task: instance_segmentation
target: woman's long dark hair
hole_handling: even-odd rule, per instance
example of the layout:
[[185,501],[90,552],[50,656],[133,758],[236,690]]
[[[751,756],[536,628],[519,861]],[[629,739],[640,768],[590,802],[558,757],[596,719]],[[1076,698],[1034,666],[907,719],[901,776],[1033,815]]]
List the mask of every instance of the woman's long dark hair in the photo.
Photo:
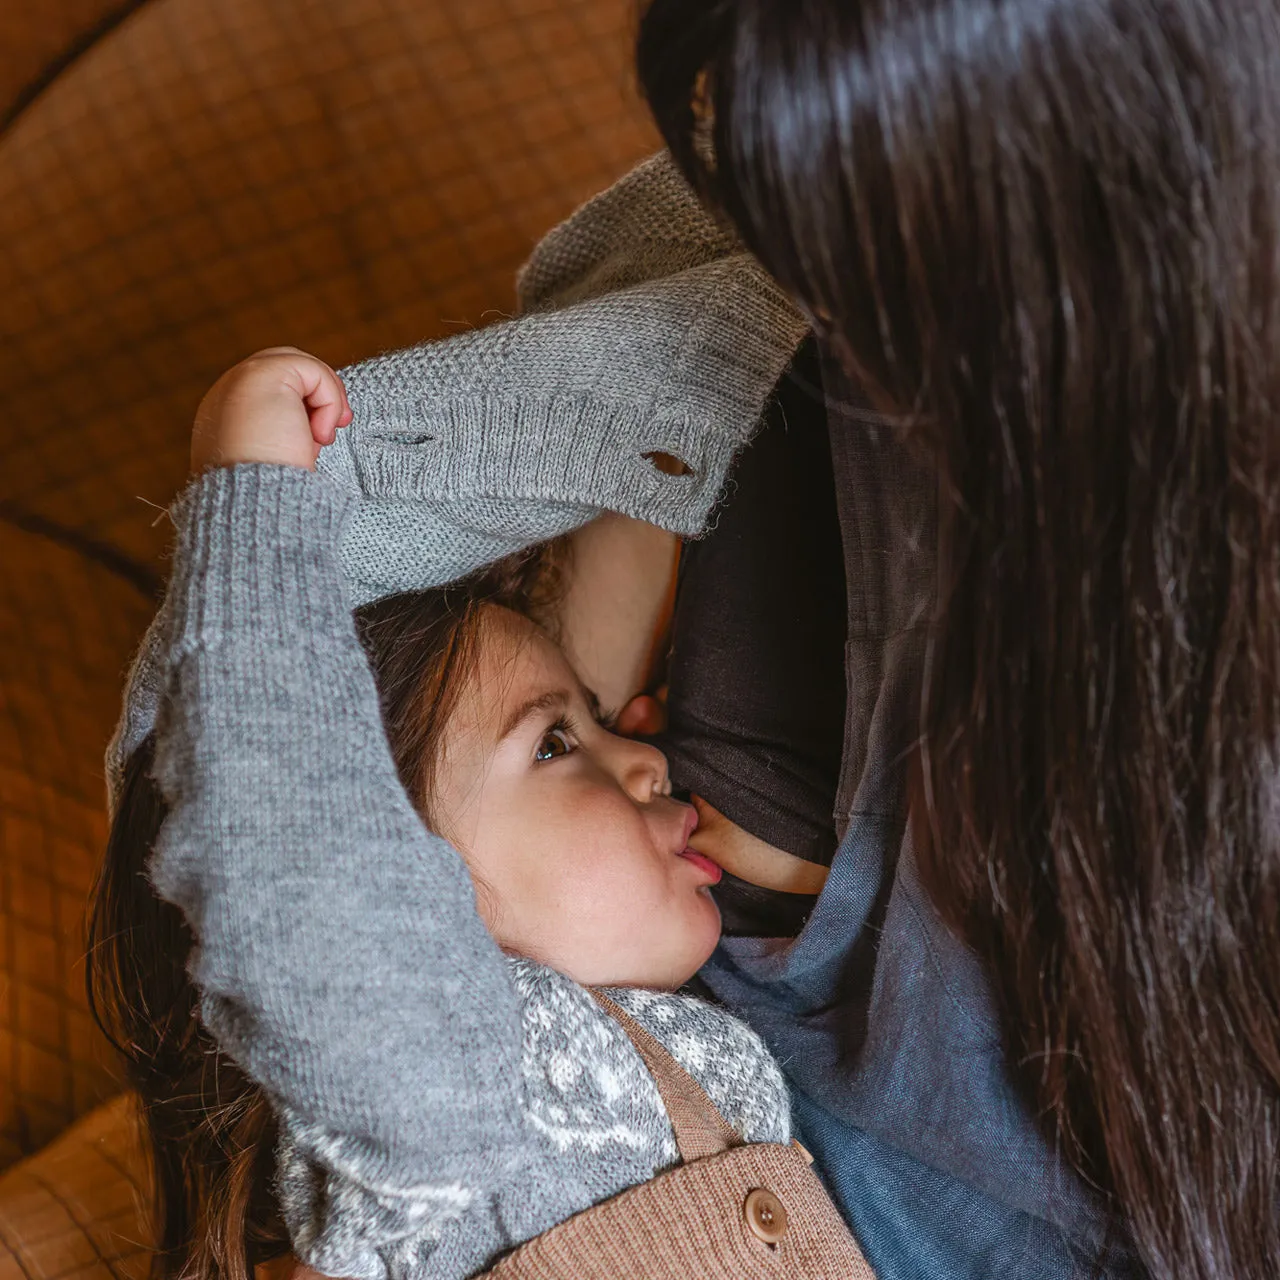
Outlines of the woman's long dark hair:
[[[254,1267],[288,1254],[291,1244],[273,1192],[277,1130],[269,1100],[218,1047],[198,1019],[199,997],[186,971],[192,938],[179,909],[155,897],[146,868],[166,810],[152,775],[153,743],[149,737],[127,762],[90,914],[88,980],[90,1005],[96,1020],[123,1058],[127,1081],[140,1098],[152,1156],[153,1280],[251,1280]],[[430,822],[434,769],[445,724],[476,654],[482,605],[495,602],[544,619],[555,595],[560,548],[549,545],[513,557],[462,583],[432,591],[391,597],[357,610],[356,623],[378,688],[388,741],[403,785],[424,819]]]
[[1276,0],[654,0],[641,23],[638,72],[662,131],[687,175],[815,319],[815,327],[866,391],[936,457],[942,479],[940,608],[922,693],[922,869],[937,907],[985,961],[999,1005],[1010,1066],[1052,1142],[1110,1199],[1152,1276],[1190,1280],[1280,1276],[1280,205],[1280,14]]

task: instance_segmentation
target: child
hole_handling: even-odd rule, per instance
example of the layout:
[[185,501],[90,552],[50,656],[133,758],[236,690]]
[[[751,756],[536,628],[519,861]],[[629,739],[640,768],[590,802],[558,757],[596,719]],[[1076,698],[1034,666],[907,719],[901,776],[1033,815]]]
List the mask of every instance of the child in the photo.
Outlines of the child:
[[[176,543],[162,662],[166,689],[154,744],[154,773],[166,810],[149,868],[157,892],[184,913],[199,1011],[180,971],[181,928],[111,883],[150,841],[138,804],[147,770],[135,766],[118,809],[96,931],[110,943],[124,1000],[116,1025],[148,1108],[162,1198],[164,1273],[235,1275],[281,1251],[286,1237],[307,1264],[336,1276],[472,1276],[509,1249],[676,1163],[676,1139],[653,1080],[626,1035],[580,984],[600,986],[690,1072],[745,1142],[789,1141],[788,1094],[778,1067],[748,1027],[717,1008],[671,992],[699,968],[718,940],[719,914],[707,891],[719,868],[689,849],[695,810],[671,797],[665,759],[651,747],[613,735],[554,642],[510,605],[529,605],[537,561],[510,564],[459,587],[385,601],[363,611],[367,657],[357,640],[337,552],[352,499],[330,480],[310,473],[318,452],[352,417],[341,382],[326,365],[291,349],[272,349],[237,366],[205,397],[192,440],[194,481],[175,508]],[[429,834],[424,819],[463,853],[479,894],[462,863]],[[152,979],[142,972],[162,920],[171,937],[154,952]],[[481,987],[480,978],[500,966],[508,981]],[[278,1166],[272,1179],[271,1133],[278,1125]],[[228,1108],[210,1107],[226,1081]]]

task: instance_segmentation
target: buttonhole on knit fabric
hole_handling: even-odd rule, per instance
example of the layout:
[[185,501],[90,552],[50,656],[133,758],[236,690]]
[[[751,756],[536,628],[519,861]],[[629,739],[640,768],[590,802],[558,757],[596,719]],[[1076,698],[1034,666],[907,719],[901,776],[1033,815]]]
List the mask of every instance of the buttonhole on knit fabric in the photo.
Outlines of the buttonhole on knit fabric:
[[412,446],[425,444],[432,441],[436,438],[430,434],[402,432],[388,434],[383,437],[384,441],[392,444]]
[[667,452],[654,450],[640,455],[657,470],[663,474],[676,477],[690,476],[694,474],[693,468],[681,458]]

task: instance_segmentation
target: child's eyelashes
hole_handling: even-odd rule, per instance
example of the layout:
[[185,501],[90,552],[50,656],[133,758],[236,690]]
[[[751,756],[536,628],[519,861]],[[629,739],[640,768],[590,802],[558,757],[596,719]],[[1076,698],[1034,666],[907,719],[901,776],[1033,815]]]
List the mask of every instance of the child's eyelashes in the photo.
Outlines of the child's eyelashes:
[[[545,730],[535,752],[535,758],[539,763],[569,755],[579,747],[580,736],[577,724],[572,717],[566,714]],[[615,712],[606,711],[592,695],[590,702],[591,717],[596,724],[607,731],[612,732],[616,723],[617,716]]]
[[589,689],[585,691],[591,715],[596,724],[610,732],[614,731],[618,716],[618,710],[611,710],[604,708],[595,692]]
[[535,759],[540,762],[551,760],[570,754],[578,745],[575,727],[569,717],[562,717],[545,731],[535,752]]

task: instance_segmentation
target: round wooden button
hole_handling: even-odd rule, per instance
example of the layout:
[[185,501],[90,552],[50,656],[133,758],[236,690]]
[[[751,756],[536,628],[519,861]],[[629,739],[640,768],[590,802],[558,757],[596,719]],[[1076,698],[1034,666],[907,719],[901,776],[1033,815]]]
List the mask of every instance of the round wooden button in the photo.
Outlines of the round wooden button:
[[755,1236],[767,1244],[777,1244],[785,1235],[787,1228],[787,1212],[781,1201],[769,1189],[757,1188],[749,1193],[744,1204],[744,1215],[747,1226]]

